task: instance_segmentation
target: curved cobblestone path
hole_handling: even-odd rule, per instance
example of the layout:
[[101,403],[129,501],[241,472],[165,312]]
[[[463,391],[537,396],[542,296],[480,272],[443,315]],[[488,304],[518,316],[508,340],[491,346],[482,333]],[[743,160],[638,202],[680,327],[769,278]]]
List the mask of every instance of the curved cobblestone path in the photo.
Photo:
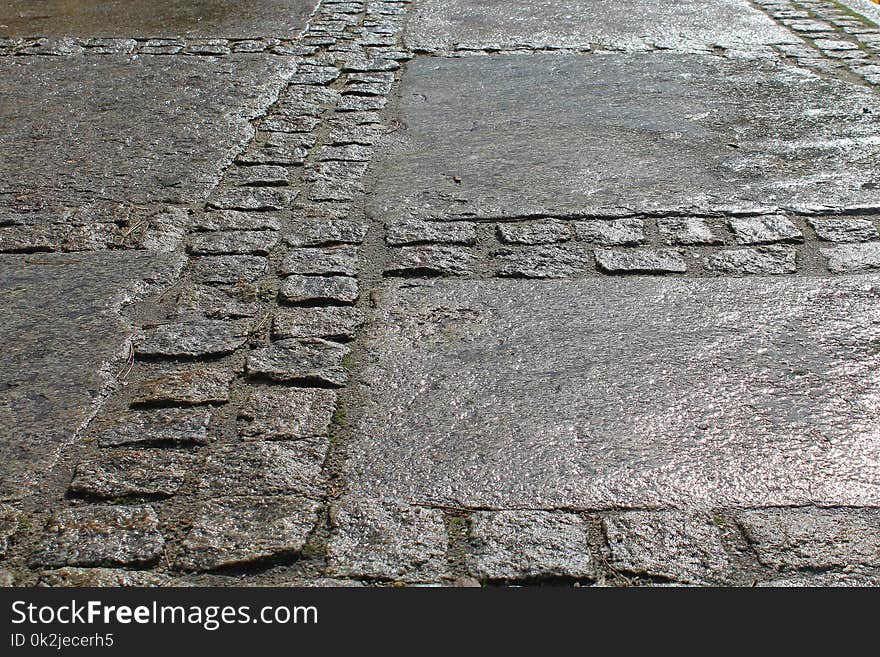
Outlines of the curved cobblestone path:
[[880,28],[869,18],[828,0],[596,1],[254,0],[245,17],[233,2],[207,3],[188,13],[171,1],[133,15],[108,2],[49,2],[37,13],[15,0],[0,12],[0,291],[5,350],[0,370],[0,578],[18,585],[470,585],[479,583],[853,585],[880,584],[880,439],[876,385],[880,351],[880,106]]

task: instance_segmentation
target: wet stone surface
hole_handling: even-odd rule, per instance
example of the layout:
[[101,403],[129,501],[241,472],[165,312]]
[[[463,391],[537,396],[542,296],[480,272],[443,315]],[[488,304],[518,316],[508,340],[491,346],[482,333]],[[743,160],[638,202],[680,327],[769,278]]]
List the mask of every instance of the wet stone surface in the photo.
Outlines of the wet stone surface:
[[757,274],[761,275],[794,273],[797,269],[797,250],[791,247],[777,246],[767,246],[765,247],[724,250],[710,256],[706,259],[706,266],[709,270],[731,275],[738,275]]
[[316,382],[324,386],[339,387],[345,385],[349,376],[341,361],[351,352],[346,346],[316,338],[303,339],[288,339],[277,341],[270,346],[252,351],[248,358],[247,369],[252,376],[263,377],[276,381],[297,383],[302,382]]
[[153,411],[134,412],[111,419],[98,417],[91,427],[91,435],[101,447],[161,445],[186,446],[207,444],[209,440],[207,432],[211,417],[210,412],[178,409],[162,409]]
[[73,494],[110,499],[129,496],[171,496],[180,489],[196,460],[190,454],[161,450],[114,450],[102,453],[97,459],[78,463],[69,489]]

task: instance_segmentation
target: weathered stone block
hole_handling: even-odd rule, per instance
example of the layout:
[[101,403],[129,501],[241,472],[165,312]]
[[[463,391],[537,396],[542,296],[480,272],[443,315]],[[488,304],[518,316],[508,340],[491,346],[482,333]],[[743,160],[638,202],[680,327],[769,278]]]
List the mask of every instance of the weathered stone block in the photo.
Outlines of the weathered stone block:
[[251,394],[245,402],[237,417],[244,422],[239,429],[240,436],[245,440],[286,440],[328,435],[330,423],[336,408],[336,393],[330,390],[297,388],[281,388],[256,391]]

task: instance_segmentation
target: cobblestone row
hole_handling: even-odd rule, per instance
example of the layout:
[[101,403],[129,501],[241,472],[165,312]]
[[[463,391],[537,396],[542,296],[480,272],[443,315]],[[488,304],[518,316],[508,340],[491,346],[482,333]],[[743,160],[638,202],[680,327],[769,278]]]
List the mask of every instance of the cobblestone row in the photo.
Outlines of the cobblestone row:
[[36,38],[0,38],[0,56],[65,56],[88,55],[182,55],[215,57],[241,53],[261,53],[284,56],[296,55],[307,56],[315,53],[321,48],[318,44],[306,45],[290,39],[264,38],[251,39],[201,38],[94,38],[84,39],[68,37],[40,37]]
[[78,442],[62,458],[57,479],[69,482],[63,508],[47,493],[48,508],[34,514],[46,524],[21,530],[14,509],[4,516],[3,551],[30,569],[20,584],[32,578],[51,585],[125,583],[138,585],[220,580],[320,583],[328,479],[323,469],[333,438],[339,388],[346,385],[350,343],[363,320],[359,299],[360,248],[369,227],[353,202],[363,191],[361,180],[371,155],[371,146],[387,129],[377,111],[384,107],[405,53],[396,46],[407,1],[359,2],[323,0],[292,51],[298,68],[275,104],[254,123],[255,137],[228,169],[183,238],[190,259],[181,279],[158,297],[131,309],[132,320],[140,328],[119,374],[120,386]]
[[824,275],[871,271],[880,268],[880,237],[877,214],[836,215],[746,214],[739,216],[643,216],[622,214],[614,218],[529,218],[518,221],[455,221],[411,219],[385,225],[386,256],[384,271],[387,276],[430,276],[550,278],[576,278],[593,275],[658,274],[704,276],[799,274]]
[[835,2],[827,0],[751,0],[754,4],[766,12],[775,20],[800,36],[804,41],[804,45],[781,45],[776,48],[782,54],[796,60],[799,65],[820,71],[848,70],[869,84],[880,85],[880,28],[868,19]]

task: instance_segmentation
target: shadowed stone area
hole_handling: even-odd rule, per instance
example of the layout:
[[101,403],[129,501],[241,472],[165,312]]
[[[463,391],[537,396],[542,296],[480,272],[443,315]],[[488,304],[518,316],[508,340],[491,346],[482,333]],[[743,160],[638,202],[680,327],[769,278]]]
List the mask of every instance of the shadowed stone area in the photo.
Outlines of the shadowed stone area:
[[105,56],[99,57],[4,57],[0,62],[0,223],[52,223],[65,221],[84,205],[105,201],[139,204],[167,203],[190,204],[203,201],[236,150],[240,150],[254,132],[248,121],[271,103],[294,64],[285,59],[242,56],[227,58],[141,56],[137,58]]
[[875,505],[880,503],[880,435],[876,416],[880,329],[880,276],[827,279],[607,279],[564,282],[468,281],[389,285],[377,295],[379,306],[366,333],[365,352],[372,355],[361,376],[367,396],[364,414],[355,425],[347,473],[350,498],[392,499],[397,503],[482,508],[597,510],[612,508],[714,508],[777,505]]
[[599,212],[614,208],[693,211],[757,205],[791,207],[879,205],[880,129],[869,110],[876,102],[869,89],[769,60],[728,59],[714,55],[642,54],[572,55],[542,54],[454,58],[421,58],[409,63],[398,108],[404,128],[374,166],[378,179],[368,204],[374,216],[390,221],[402,219],[547,216]]
[[796,42],[794,37],[744,0],[679,0],[672,2],[657,0],[593,0],[586,2],[575,0],[423,0],[418,3],[407,29],[406,42],[414,49],[555,48],[575,48],[600,47],[630,50],[643,50],[656,47],[684,51],[720,46],[726,48],[746,48],[769,44]]
[[0,9],[0,36],[159,37],[214,37],[247,38],[263,37],[292,38],[301,30],[316,4],[315,0],[259,0],[248,2],[245,9],[237,0],[93,0],[7,0]]
[[106,252],[71,255],[40,254],[29,256],[12,255],[0,256],[0,331],[7,338],[0,366],[0,497],[20,497],[48,470],[61,447],[72,439],[96,406],[115,371],[105,365],[121,352],[130,330],[117,315],[121,303],[168,284],[176,274],[179,255]]

